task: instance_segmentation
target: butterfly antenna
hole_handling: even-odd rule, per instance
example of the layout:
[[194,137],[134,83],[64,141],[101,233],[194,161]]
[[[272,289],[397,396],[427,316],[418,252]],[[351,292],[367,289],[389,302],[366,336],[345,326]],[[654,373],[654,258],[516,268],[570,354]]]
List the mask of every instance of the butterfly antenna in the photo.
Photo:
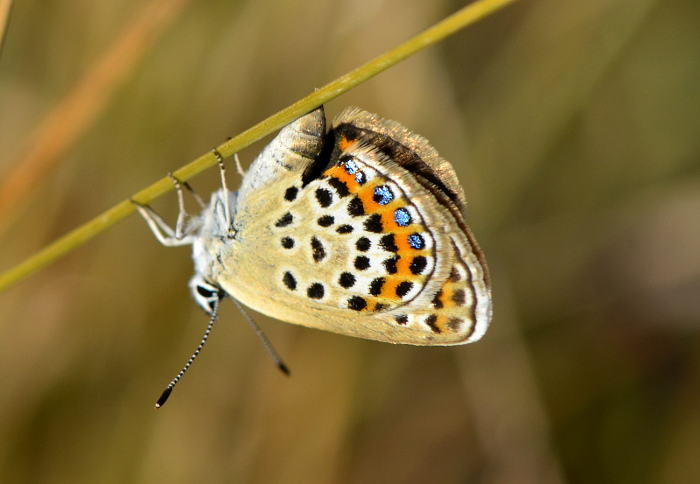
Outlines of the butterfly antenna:
[[284,373],[288,376],[290,375],[290,370],[284,363],[271,344],[262,330],[248,313],[244,309],[238,301],[232,297],[231,298],[238,309],[254,330],[260,339],[262,343],[272,358],[276,366]]
[[172,392],[175,386],[192,364],[195,359],[201,351],[207,340],[214,324],[217,318],[218,310],[221,299],[219,298],[214,301],[210,320],[206,330],[198,347],[189,359],[187,363],[174,379],[169,384],[155,404],[155,408],[157,409],[163,406]]

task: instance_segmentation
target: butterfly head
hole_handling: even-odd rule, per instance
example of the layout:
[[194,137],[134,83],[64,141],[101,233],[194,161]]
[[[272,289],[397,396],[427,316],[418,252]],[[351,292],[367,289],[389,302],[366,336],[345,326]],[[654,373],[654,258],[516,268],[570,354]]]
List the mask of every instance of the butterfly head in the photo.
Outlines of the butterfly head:
[[224,293],[220,287],[206,280],[204,276],[199,273],[196,273],[189,282],[190,289],[195,300],[208,314],[212,314],[225,293]]

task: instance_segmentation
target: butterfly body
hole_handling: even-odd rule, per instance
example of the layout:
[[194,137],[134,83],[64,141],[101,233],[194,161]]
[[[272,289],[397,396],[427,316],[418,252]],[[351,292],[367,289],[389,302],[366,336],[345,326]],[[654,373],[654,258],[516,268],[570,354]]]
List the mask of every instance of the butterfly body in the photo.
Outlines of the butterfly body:
[[322,107],[283,128],[251,165],[236,193],[223,188],[213,194],[209,206],[179,235],[181,244],[192,244],[196,275],[190,284],[197,300],[208,310],[213,291],[223,291],[246,306],[283,321],[372,340],[415,345],[453,345],[479,340],[491,320],[491,297],[486,262],[463,218],[465,198],[452,167],[423,139],[399,125],[355,108],[345,109],[328,133]]

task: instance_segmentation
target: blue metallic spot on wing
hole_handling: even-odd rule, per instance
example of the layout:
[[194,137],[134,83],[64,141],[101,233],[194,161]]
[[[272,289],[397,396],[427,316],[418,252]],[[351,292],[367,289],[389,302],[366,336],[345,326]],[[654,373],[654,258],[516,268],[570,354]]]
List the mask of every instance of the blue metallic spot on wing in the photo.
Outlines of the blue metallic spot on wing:
[[386,205],[391,202],[394,198],[393,194],[389,187],[385,185],[377,186],[374,191],[374,199],[378,204],[382,205]]
[[411,224],[411,218],[410,214],[406,208],[400,208],[395,211],[394,215],[394,219],[397,224],[402,227],[407,226]]
[[348,174],[355,174],[359,169],[357,165],[353,160],[350,160],[345,163],[345,168]]
[[409,235],[408,240],[409,244],[415,249],[420,249],[424,248],[425,244],[425,242],[423,238],[420,234],[416,233]]

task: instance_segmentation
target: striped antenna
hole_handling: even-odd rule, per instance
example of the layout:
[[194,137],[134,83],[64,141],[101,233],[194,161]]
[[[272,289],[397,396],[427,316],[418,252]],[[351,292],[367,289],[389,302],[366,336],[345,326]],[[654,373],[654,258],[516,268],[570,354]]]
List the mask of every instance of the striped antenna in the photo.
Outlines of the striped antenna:
[[155,404],[155,408],[157,409],[163,406],[172,392],[175,386],[192,364],[195,359],[201,351],[207,340],[214,324],[217,318],[218,310],[222,295],[220,295],[214,302],[211,313],[211,317],[209,323],[202,339],[198,347],[183,368],[178,374],[169,384]]

